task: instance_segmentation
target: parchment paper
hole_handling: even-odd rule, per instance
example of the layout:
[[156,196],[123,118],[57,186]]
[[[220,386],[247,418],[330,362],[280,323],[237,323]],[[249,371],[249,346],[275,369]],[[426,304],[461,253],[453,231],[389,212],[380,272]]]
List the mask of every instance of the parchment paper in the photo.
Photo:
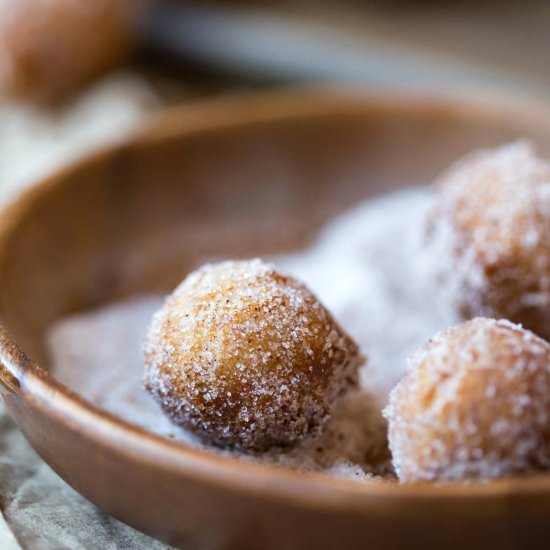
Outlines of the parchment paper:
[[0,549],[5,550],[127,550],[163,550],[169,547],[125,525],[97,508],[70,487],[47,466],[33,450],[6,414],[3,403],[0,407],[0,491],[3,516],[0,520]]

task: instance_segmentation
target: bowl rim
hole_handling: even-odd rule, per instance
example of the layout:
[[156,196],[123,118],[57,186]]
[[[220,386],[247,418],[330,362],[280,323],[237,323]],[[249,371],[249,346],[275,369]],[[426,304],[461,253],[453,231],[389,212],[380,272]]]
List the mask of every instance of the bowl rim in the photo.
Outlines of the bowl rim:
[[[70,428],[78,430],[95,444],[105,446],[135,461],[150,463],[181,476],[243,494],[251,494],[319,509],[366,510],[381,513],[398,499],[420,501],[489,499],[515,495],[550,495],[550,474],[542,473],[526,477],[515,477],[480,483],[442,483],[423,482],[404,484],[374,480],[355,480],[334,477],[321,472],[302,472],[273,465],[248,462],[241,459],[190,447],[163,437],[120,418],[85,400],[27,357],[5,330],[0,325],[0,385],[3,395],[13,395],[32,404],[37,410]],[[283,119],[314,119],[321,116],[380,109],[400,113],[410,113],[425,109],[433,113],[434,109],[457,116],[524,119],[528,117],[543,118],[550,125],[550,108],[544,103],[530,102],[528,106],[520,102],[493,98],[419,95],[327,87],[322,89],[304,89],[246,94],[218,99],[201,100],[191,104],[167,109],[124,137],[94,150],[63,166],[21,193],[4,207],[0,219],[0,247],[6,243],[13,228],[29,208],[68,177],[135,145],[150,145],[187,134],[206,133],[261,123],[268,124]]]

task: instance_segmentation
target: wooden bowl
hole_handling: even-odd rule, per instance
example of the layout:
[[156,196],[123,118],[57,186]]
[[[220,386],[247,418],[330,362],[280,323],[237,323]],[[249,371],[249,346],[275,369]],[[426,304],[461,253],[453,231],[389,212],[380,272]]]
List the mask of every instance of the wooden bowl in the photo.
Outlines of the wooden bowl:
[[124,522],[169,541],[195,548],[275,549],[396,548],[539,548],[540,537],[550,538],[550,475],[480,484],[415,485],[334,479],[320,474],[305,474],[216,456],[155,436],[82,400],[50,376],[43,335],[55,318],[148,291],[169,290],[201,255],[252,256],[290,249],[306,243],[329,217],[368,195],[430,180],[453,159],[474,148],[498,144],[524,136],[533,140],[546,155],[550,150],[550,113],[545,109],[462,101],[329,91],[288,93],[230,99],[167,113],[127,141],[87,157],[41,182],[3,212],[0,223],[0,304],[0,377],[8,410],[37,452],[76,490]]

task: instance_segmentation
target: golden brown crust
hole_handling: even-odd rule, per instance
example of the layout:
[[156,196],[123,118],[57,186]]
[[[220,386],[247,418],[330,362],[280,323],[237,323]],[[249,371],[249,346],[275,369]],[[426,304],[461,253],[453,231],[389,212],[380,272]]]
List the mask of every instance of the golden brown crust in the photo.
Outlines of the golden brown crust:
[[336,398],[349,386],[356,384],[359,356],[357,348],[313,294],[293,279],[279,274],[270,266],[255,260],[247,262],[227,262],[203,267],[186,278],[156,315],[147,336],[145,351],[146,368],[145,383],[174,421],[205,439],[220,445],[259,451],[278,445],[292,445],[324,423]]

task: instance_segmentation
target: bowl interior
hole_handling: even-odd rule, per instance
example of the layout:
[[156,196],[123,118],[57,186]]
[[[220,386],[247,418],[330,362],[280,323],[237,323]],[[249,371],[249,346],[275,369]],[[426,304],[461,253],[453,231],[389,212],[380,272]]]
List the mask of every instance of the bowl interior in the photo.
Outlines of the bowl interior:
[[168,114],[129,141],[62,170],[25,195],[5,217],[0,238],[0,318],[22,349],[41,366],[48,368],[43,336],[48,326],[58,317],[137,294],[170,290],[201,258],[260,256],[303,246],[332,215],[369,196],[404,186],[430,182],[449,163],[467,151],[525,137],[532,140],[543,153],[550,151],[550,126],[547,113],[444,101],[370,97],[366,94],[306,93],[286,96],[236,99]]
[[[42,368],[49,368],[44,333],[60,317],[135,295],[169,290],[202,258],[260,256],[303,247],[329,218],[359,200],[408,185],[427,184],[455,159],[475,148],[493,146],[524,137],[532,140],[543,154],[550,154],[550,112],[543,108],[350,93],[328,92],[292,93],[230,99],[167,113],[121,144],[102,150],[60,171],[24,194],[0,217],[0,325],[4,325],[19,347]],[[434,486],[357,482],[313,474],[308,476],[197,451],[146,433],[83,402],[26,361],[0,327],[0,380],[12,371],[19,375],[5,400],[9,411],[39,454],[69,483],[90,500],[131,525],[174,542],[189,545],[190,535],[234,537],[234,548],[366,548],[487,547],[498,542],[499,548],[526,547],[523,542],[548,536],[550,477],[516,478],[488,484]]]

